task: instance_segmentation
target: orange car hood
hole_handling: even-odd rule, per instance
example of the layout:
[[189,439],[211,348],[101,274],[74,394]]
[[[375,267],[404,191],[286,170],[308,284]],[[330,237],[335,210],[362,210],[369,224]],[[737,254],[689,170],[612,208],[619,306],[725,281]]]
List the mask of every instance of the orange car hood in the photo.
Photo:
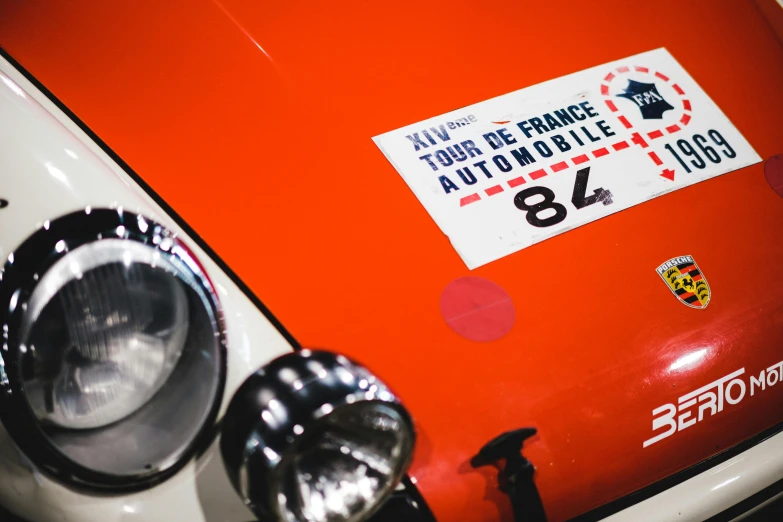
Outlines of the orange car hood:
[[[675,192],[573,230],[471,271],[372,140],[378,134],[533,84],[664,45],[707,92],[764,159],[783,150],[779,123],[783,118],[783,50],[752,3],[659,1],[653,5],[622,2],[454,3],[275,3],[235,0],[88,4],[6,1],[0,10],[0,45],[68,106],[149,184],[216,250],[303,345],[345,352],[378,372],[402,397],[417,420],[419,439],[411,474],[439,520],[510,520],[510,508],[494,481],[495,469],[472,470],[468,461],[485,442],[507,430],[533,425],[539,434],[525,443],[524,455],[536,465],[535,481],[551,521],[573,517],[677,472],[776,424],[783,404],[783,386],[773,386],[645,449],[641,443],[651,437],[652,410],[742,368],[752,376],[783,359],[783,228],[783,200],[766,184],[761,163]],[[493,281],[509,294],[515,310],[514,328],[498,341],[479,343],[457,336],[441,315],[440,295],[451,281],[470,275]],[[663,260],[692,254],[709,280],[714,297],[706,310],[692,310],[676,301],[654,270]]]

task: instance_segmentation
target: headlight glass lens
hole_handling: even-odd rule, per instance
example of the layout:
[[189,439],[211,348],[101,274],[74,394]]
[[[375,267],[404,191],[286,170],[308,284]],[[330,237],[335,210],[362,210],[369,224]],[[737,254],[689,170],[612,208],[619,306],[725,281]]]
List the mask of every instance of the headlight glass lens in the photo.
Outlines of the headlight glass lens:
[[105,426],[128,416],[148,401],[161,387],[171,374],[183,350],[189,328],[188,300],[182,285],[177,279],[177,268],[166,258],[144,245],[115,239],[85,245],[63,258],[46,273],[32,296],[26,317],[21,357],[30,360],[23,376],[27,399],[39,420],[65,428],[95,428]]
[[211,440],[226,375],[224,327],[217,296],[200,263],[175,235],[160,225],[119,209],[88,209],[48,222],[11,253],[0,277],[0,294],[4,303],[3,348],[0,352],[0,403],[4,426],[31,461],[67,482],[101,489],[141,487],[179,469],[193,452]]
[[403,473],[413,446],[413,434],[398,411],[378,402],[370,402],[351,405],[337,410],[325,420],[322,426],[314,428],[315,433],[300,444],[301,451],[294,455],[282,470],[281,493],[278,498],[283,501],[281,509],[288,521],[337,522],[361,520],[368,512],[376,507],[380,499],[384,499]]

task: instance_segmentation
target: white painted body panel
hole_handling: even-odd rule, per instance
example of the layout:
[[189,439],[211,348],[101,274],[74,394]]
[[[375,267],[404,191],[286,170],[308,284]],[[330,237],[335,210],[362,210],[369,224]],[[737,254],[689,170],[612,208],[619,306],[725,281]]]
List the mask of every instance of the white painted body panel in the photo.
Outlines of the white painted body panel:
[[[0,197],[9,201],[9,206],[0,211],[0,259],[4,259],[47,220],[88,207],[123,208],[155,220],[180,235],[202,263],[216,288],[224,311],[228,344],[228,369],[221,416],[235,390],[248,375],[275,357],[291,351],[293,347],[222,271],[133,180],[52,103],[6,61],[0,57]],[[173,478],[154,488],[131,495],[115,496],[94,496],[71,490],[36,471],[18,451],[5,431],[0,427],[0,504],[31,521],[113,522],[118,521],[246,521],[253,518],[230,487],[215,442],[207,454],[192,462]]]
[[[720,513],[783,478],[783,433],[779,433],[744,452],[676,486],[605,519],[611,522],[655,522],[666,521],[689,522],[700,522]],[[743,515],[735,520],[743,519]]]

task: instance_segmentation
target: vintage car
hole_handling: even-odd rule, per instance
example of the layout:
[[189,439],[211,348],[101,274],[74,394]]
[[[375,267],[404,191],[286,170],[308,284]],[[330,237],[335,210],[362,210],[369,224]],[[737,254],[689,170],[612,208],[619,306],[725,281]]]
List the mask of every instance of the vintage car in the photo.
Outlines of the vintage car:
[[783,158],[783,10],[775,1],[427,2],[255,2],[240,0],[153,2],[57,2],[6,0],[0,5],[0,319],[0,520],[107,522],[273,522],[718,521],[762,513],[783,491]]

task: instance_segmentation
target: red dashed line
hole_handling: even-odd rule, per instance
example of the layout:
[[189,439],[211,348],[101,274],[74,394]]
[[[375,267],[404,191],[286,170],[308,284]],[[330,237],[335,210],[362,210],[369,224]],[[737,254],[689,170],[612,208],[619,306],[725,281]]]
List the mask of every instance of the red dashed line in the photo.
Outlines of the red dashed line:
[[465,206],[476,201],[478,201],[481,199],[479,194],[475,193],[464,197],[460,199],[460,207]]
[[[618,76],[613,72],[609,72],[604,78],[600,88],[601,95],[609,96],[609,83]],[[460,198],[460,207],[482,200],[479,192]],[[489,197],[504,192],[503,185],[496,185],[483,190]],[[611,154],[609,148],[601,147],[590,152],[595,159]],[[569,168],[567,161],[562,161],[549,166],[552,172],[556,173]],[[519,176],[507,181],[508,186],[512,188],[525,184],[526,180],[524,176]],[[547,171],[542,168],[528,173],[531,180],[536,180],[547,176]],[[589,161],[590,157],[586,153],[570,158],[574,165],[579,165]],[[644,148],[648,147],[647,143],[638,132],[633,134],[632,142]],[[621,151],[632,146],[626,141],[621,141],[610,145],[614,151]],[[627,130],[633,128],[633,124],[621,113],[617,118]],[[604,100],[607,107],[611,112],[616,113],[620,112],[613,100],[608,98]],[[655,152],[651,151],[647,154],[657,166],[663,165],[662,160]],[[646,133],[650,140],[664,136],[664,132],[660,129]],[[673,181],[675,172],[669,169],[664,169],[660,175],[665,178]],[[684,126],[688,124],[692,118],[691,114],[684,113],[679,122]],[[672,134],[682,129],[679,125],[675,124],[665,128],[666,132]],[[685,111],[692,111],[692,106],[689,99],[682,99],[682,106]],[[650,74],[650,68],[641,66],[634,66],[633,71]],[[685,96],[683,89],[677,84],[673,82],[672,87],[680,96]],[[653,75],[669,83],[670,78],[656,70]],[[631,67],[623,66],[616,69],[616,73],[627,73],[631,71]],[[497,124],[509,124],[510,120],[491,122]]]
[[589,161],[589,157],[585,154],[582,154],[582,155],[572,158],[572,162],[576,165]]
[[566,169],[568,166],[567,162],[563,161],[558,163],[551,165],[551,170],[552,168],[553,172],[558,172]]
[[[604,79],[601,85],[601,92],[605,99],[605,103],[613,113],[620,113],[613,101],[609,97],[609,83],[618,76],[611,71]],[[656,77],[666,82],[670,82],[670,78],[659,71],[652,73],[649,68],[641,66],[634,66],[633,70],[641,73],[652,74]],[[633,126],[624,115],[620,114],[616,114],[617,119],[625,128],[629,129]],[[633,142],[645,149],[648,145],[637,132],[634,136]],[[672,89],[679,95],[685,97],[685,92],[677,83],[670,83]],[[661,130],[655,130],[646,134],[651,139],[655,139],[664,135]],[[680,119],[680,123],[684,126],[688,124],[691,119],[691,115],[685,112]],[[664,129],[670,134],[682,130],[679,125],[675,124]],[[682,103],[684,111],[692,111],[690,99],[682,99]],[[667,179],[673,179],[673,172],[667,169],[660,174]],[[630,67],[619,67],[615,69],[617,73],[626,73],[630,71]],[[620,150],[615,145],[615,150]]]
[[526,183],[526,181],[523,176],[519,176],[519,177],[512,179],[507,182],[510,187],[513,188],[515,187]]
[[[609,98],[609,89],[610,75],[612,80],[618,76],[613,73],[609,73],[605,79],[601,86],[601,92],[605,97],[605,104],[609,107],[612,112],[620,112],[613,100]],[[617,115],[618,120],[627,128],[632,128],[632,124],[622,115]],[[673,83],[672,87],[680,96],[685,96],[683,89],[677,84]],[[670,78],[663,74],[657,71],[653,75],[669,83]],[[635,66],[634,70],[638,72],[651,73],[648,67]],[[687,99],[682,100],[684,110],[691,111],[691,102]],[[629,67],[620,67],[616,69],[618,73],[631,71]],[[689,117],[682,120],[683,124],[691,119],[689,115]]]
[[[462,207],[482,199],[480,193],[474,193],[460,199],[460,206]],[[568,160],[565,160],[548,166],[552,173],[556,173],[569,168]],[[483,190],[487,196],[492,196],[504,192],[505,190],[502,185],[494,185]],[[549,174],[545,168],[541,168],[527,174],[531,180],[536,180],[544,177]],[[570,159],[575,166],[588,162],[592,158],[587,154],[581,154]],[[519,176],[505,182],[510,188],[514,188],[527,182],[524,176]],[[610,154],[610,149],[606,147],[601,147],[590,152],[594,158],[599,158]],[[623,150],[629,148],[630,144],[626,141],[620,141],[610,147],[616,151]],[[643,141],[638,132],[633,135],[638,140]],[[654,160],[660,161],[654,153],[649,153]]]
[[647,148],[648,146],[647,142],[643,139],[641,135],[637,132],[637,133],[632,134],[632,142],[636,144],[641,146],[643,148]]

